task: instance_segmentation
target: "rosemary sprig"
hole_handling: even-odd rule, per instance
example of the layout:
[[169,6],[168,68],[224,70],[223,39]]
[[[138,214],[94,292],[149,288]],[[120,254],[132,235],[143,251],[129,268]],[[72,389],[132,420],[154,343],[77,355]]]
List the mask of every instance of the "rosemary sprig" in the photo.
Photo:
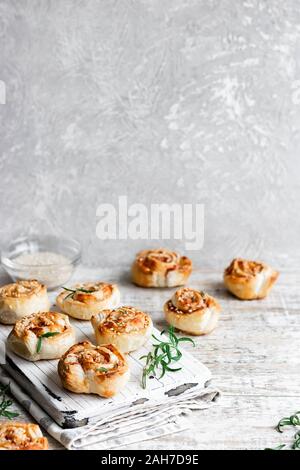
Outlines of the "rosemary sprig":
[[48,332],[43,334],[38,338],[38,339],[36,351],[38,354],[41,350],[43,337],[44,338],[46,338],[58,335],[61,332]]
[[282,428],[286,426],[299,426],[300,424],[300,411],[297,411],[297,412],[289,417],[285,417],[280,420],[276,428],[277,431],[281,433],[283,432]]
[[[297,412],[289,417],[285,417],[280,420],[277,425],[275,429],[280,433],[283,433],[283,428],[289,426],[300,426],[300,411],[297,411]],[[294,441],[292,442],[291,449],[296,450],[300,450],[300,431],[299,429],[294,436]],[[287,444],[281,444],[274,448],[267,448],[264,450],[280,450],[287,446],[285,445]]]
[[[153,335],[152,336],[157,343],[153,343],[153,351],[141,357],[140,359],[147,359],[143,369],[141,385],[145,389],[147,385],[147,378],[151,376],[151,375],[156,376],[157,372],[160,371],[159,379],[163,377],[166,372],[175,372],[181,370],[181,367],[177,368],[172,368],[169,366],[171,363],[179,361],[182,356],[182,352],[178,349],[181,342],[191,342],[195,346],[194,341],[190,338],[186,337],[178,338],[174,332],[174,327],[170,326],[168,330],[168,341],[165,341]],[[161,331],[162,336],[166,331]]]
[[20,415],[18,414],[20,413],[8,411],[10,410],[7,409],[13,404],[12,400],[8,399],[7,398],[6,394],[10,392],[10,388],[9,384],[5,386],[1,385],[0,388],[0,396],[1,400],[0,405],[0,416],[6,417],[6,418],[11,420],[12,419]]
[[272,448],[266,448],[263,450],[276,450],[274,451],[278,450],[282,450],[285,446],[285,444],[281,444],[276,447]]
[[89,290],[82,288],[73,289],[67,288],[63,286],[62,287],[63,289],[70,292],[71,293],[67,295],[64,300],[70,298],[74,299],[73,298],[76,292],[78,292],[91,293],[95,292],[93,290]]
[[106,373],[108,370],[108,369],[104,367],[101,367],[97,369],[98,372],[102,372]]
[[292,449],[295,450],[300,450],[300,431],[298,431],[294,436],[294,441],[292,445]]

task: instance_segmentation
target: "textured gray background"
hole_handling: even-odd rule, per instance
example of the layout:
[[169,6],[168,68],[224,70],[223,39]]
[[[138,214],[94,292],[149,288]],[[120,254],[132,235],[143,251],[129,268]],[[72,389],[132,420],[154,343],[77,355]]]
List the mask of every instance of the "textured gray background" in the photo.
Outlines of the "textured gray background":
[[[300,0],[0,0],[0,79],[5,81],[7,89],[7,105],[0,105],[0,201],[0,233],[2,246],[15,234],[36,230],[78,237],[84,243],[84,262],[93,265],[128,262],[138,248],[148,245],[145,241],[100,242],[96,236],[96,208],[100,202],[116,202],[119,195],[127,195],[130,203],[197,202],[206,204],[205,243],[203,250],[191,254],[198,265],[216,259],[227,259],[235,255],[277,259],[284,264],[290,255],[299,256],[300,202],[299,180],[300,102]],[[184,243],[170,242],[170,246],[182,248]]]

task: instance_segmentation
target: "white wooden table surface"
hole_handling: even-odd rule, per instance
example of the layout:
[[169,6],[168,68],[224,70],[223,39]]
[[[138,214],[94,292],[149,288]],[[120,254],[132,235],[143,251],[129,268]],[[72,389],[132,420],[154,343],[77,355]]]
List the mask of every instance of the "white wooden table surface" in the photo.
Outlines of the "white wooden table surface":
[[[275,446],[282,442],[290,442],[293,431],[286,431],[283,435],[276,432],[274,428],[280,418],[291,414],[300,409],[300,270],[292,269],[281,270],[279,279],[273,290],[267,299],[259,301],[239,301],[226,292],[222,284],[222,268],[217,270],[205,269],[194,272],[189,285],[206,291],[217,298],[221,303],[223,310],[218,328],[208,336],[195,338],[196,347],[184,346],[209,367],[213,375],[213,385],[222,390],[222,398],[215,406],[207,410],[195,412],[188,418],[192,430],[139,444],[139,449],[261,449]],[[123,304],[140,306],[151,313],[157,327],[162,328],[166,326],[163,319],[162,306],[173,290],[142,289],[131,285],[125,274],[117,275],[108,269],[99,271],[91,270],[81,270],[76,277],[83,280],[95,279],[119,281]],[[16,402],[15,407],[19,410],[21,419],[26,421],[31,418]],[[56,449],[62,448],[59,444],[49,437],[51,448]]]

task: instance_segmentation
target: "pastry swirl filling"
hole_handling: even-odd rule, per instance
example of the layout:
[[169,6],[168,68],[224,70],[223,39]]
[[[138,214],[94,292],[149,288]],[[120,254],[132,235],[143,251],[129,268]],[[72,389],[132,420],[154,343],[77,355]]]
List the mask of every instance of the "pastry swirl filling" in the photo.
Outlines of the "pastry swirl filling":
[[129,333],[140,332],[148,328],[150,324],[150,317],[145,313],[133,307],[129,307],[125,306],[114,310],[109,311],[109,310],[101,312],[101,317],[103,314],[103,321],[98,324],[98,329],[100,333],[105,330],[110,330],[110,331],[118,334],[125,333]]
[[277,280],[279,273],[266,264],[261,262],[247,260],[240,258],[235,258],[225,270],[224,273],[224,281],[225,285],[230,292],[237,297],[243,300],[248,300],[261,299],[267,296],[273,285]]
[[70,326],[68,321],[66,317],[56,312],[41,312],[23,318],[16,323],[13,329],[14,335],[20,338],[32,333],[38,338],[48,333],[64,333]]
[[168,307],[172,312],[180,314],[186,314],[193,313],[194,311],[211,307],[213,303],[212,298],[203,292],[199,291],[189,288],[181,288],[176,291],[171,298],[168,303]]
[[139,253],[138,253],[136,261],[141,270],[145,272],[162,271],[166,273],[169,271],[177,269],[183,269],[191,265],[191,261],[185,256],[181,257],[175,252],[170,251],[165,249],[157,249],[155,250],[145,250]]
[[0,288],[0,298],[16,298],[29,297],[40,292],[45,289],[45,286],[36,280],[21,280],[11,284],[6,285]]
[[173,294],[172,298],[165,303],[164,308],[165,317],[168,323],[179,330],[195,335],[201,335],[210,333],[216,327],[221,309],[221,308],[217,301],[211,296],[203,292],[190,288],[184,287],[179,289]]
[[58,365],[58,373],[65,388],[76,393],[94,393],[103,397],[108,398],[113,396],[121,390],[125,386],[129,379],[130,375],[129,367],[126,359],[116,346],[108,343],[96,346],[88,341],[84,341],[71,346],[68,350],[60,359]]
[[47,449],[48,446],[47,439],[43,437],[38,425],[27,423],[2,423],[0,426],[0,449],[18,450],[43,449]]
[[68,301],[70,302],[75,301],[85,303],[90,303],[94,302],[103,301],[110,298],[113,292],[113,285],[103,282],[97,282],[95,283],[89,282],[87,283],[75,284],[74,289],[70,289],[71,293],[67,291],[65,295],[64,301]]
[[85,341],[72,346],[65,354],[62,358],[67,369],[71,366],[80,365],[84,372],[85,373],[93,373],[100,376],[104,374],[111,373],[122,370],[125,366],[125,360],[123,356],[113,344],[99,346],[95,346],[88,341]]
[[225,275],[230,276],[236,277],[247,278],[255,276],[260,273],[267,268],[265,264],[254,261],[250,261],[239,258],[235,258],[231,263],[225,270]]

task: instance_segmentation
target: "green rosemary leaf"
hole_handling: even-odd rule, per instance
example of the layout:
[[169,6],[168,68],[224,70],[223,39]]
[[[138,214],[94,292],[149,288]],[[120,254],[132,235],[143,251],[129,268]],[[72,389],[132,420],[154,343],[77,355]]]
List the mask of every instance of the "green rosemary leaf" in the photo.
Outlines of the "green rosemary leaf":
[[36,350],[37,354],[38,353],[41,351],[42,341],[42,337],[41,335],[38,339]]
[[98,372],[102,372],[106,373],[108,370],[108,369],[104,367],[101,367],[97,369]]
[[19,414],[19,413],[7,411],[3,411],[1,415],[11,420],[12,419],[20,415]]
[[148,373],[147,375],[147,370],[145,369],[143,369],[142,380],[142,388],[145,389],[146,389],[146,383],[147,377]]
[[[148,353],[148,355],[140,357],[147,360],[143,369],[142,378],[142,387],[146,389],[147,379],[150,375],[156,376],[156,373],[159,369],[160,373],[159,379],[163,377],[168,372],[176,372],[182,369],[169,367],[171,363],[179,361],[182,356],[182,353],[179,349],[180,340],[185,341],[190,341],[195,345],[193,340],[189,338],[177,338],[174,331],[174,327],[170,326],[168,330],[168,340],[164,340],[164,338],[158,338],[154,335],[152,335],[153,339],[157,342],[152,344],[153,347],[153,351]],[[166,332],[162,331],[160,337]]]
[[13,404],[12,400],[3,400],[3,402],[2,407],[5,408],[11,406]]
[[63,289],[69,292],[71,292],[63,299],[66,300],[69,298],[73,298],[74,295],[76,291],[72,289],[64,287],[63,285],[62,287]]
[[164,366],[163,365],[162,363],[161,376],[160,374],[159,379],[163,378],[166,372],[166,370]]
[[298,432],[294,435],[294,441],[292,445],[292,449],[295,450],[300,450],[300,431],[296,431]]
[[182,353],[178,350],[177,349],[177,354],[174,356],[172,356],[172,361],[175,361],[176,362],[180,360],[182,356]]
[[39,336],[37,344],[36,352],[39,353],[41,351],[42,343],[43,338],[47,338],[61,334],[58,332],[48,332]]
[[5,386],[0,386],[0,396],[1,400],[0,405],[0,416],[2,416],[8,419],[12,419],[20,415],[18,414],[20,413],[10,411],[6,408],[8,408],[13,404],[12,400],[6,398],[6,393],[10,393],[10,388],[9,384]]
[[300,416],[299,418],[300,411],[297,412],[293,415],[290,417],[291,423],[293,426],[297,426],[300,425]]
[[289,417],[285,417],[280,420],[276,427],[276,430],[281,433],[283,432],[282,428],[286,426],[296,426],[300,425],[300,411],[298,411],[293,415],[292,415]]
[[178,341],[179,342],[190,342],[194,345],[192,346],[195,346],[195,343],[193,339],[186,337],[181,337],[183,338],[179,338]]
[[93,290],[89,290],[82,288],[77,288],[75,292],[79,291],[80,292],[88,293],[92,293],[95,291]]
[[[153,334],[152,333],[152,337],[157,341],[160,343],[161,341],[161,339],[155,338],[157,337]],[[155,346],[154,344],[153,346]]]
[[58,335],[59,334],[61,333],[59,332],[47,332],[42,335],[41,336],[42,338],[46,338]]
[[166,362],[162,360],[161,362],[162,362],[163,367],[165,371],[175,372],[180,370],[183,368],[176,368],[174,369],[169,367],[168,363],[166,363]]
[[174,369],[167,366],[166,369],[168,372],[176,372],[182,370],[181,366],[180,368],[176,368]]
[[75,293],[76,291],[76,290],[64,287],[63,285],[62,287],[63,289],[70,292]]
[[282,450],[285,446],[285,444],[281,444],[274,448],[266,448],[263,450],[267,450],[271,451],[269,450],[273,451],[274,449],[274,451],[278,450]]
[[80,292],[88,293],[92,293],[95,291],[91,290],[88,290],[83,288],[79,288],[73,289],[67,288],[63,286],[62,287],[63,289],[71,293],[64,298],[64,300],[65,300],[69,298],[74,298],[74,294],[79,291]]
[[177,346],[179,341],[179,340],[176,336],[174,331],[174,327],[171,326],[169,330],[169,335],[171,342],[175,345],[173,346]]
[[167,343],[165,346],[165,351],[169,360],[170,363],[172,361],[172,357],[170,347]]
[[150,351],[147,356],[146,355],[147,359],[146,365],[148,365],[149,361],[150,363],[152,359],[152,355]]
[[64,299],[64,300],[68,300],[66,299],[72,298],[73,300],[74,293],[69,293]]
[[[280,420],[275,428],[278,432],[283,433],[283,428],[289,426],[291,426],[295,427],[300,426],[300,411],[298,411],[289,417],[285,417]],[[294,441],[292,442],[291,449],[296,450],[300,450],[300,430],[298,430],[294,436]],[[280,450],[285,447],[285,444],[283,444],[273,449],[268,448],[264,450]]]
[[161,366],[162,360],[165,356],[164,352],[163,354],[160,355],[155,358],[154,363],[154,367],[158,367],[160,364]]

